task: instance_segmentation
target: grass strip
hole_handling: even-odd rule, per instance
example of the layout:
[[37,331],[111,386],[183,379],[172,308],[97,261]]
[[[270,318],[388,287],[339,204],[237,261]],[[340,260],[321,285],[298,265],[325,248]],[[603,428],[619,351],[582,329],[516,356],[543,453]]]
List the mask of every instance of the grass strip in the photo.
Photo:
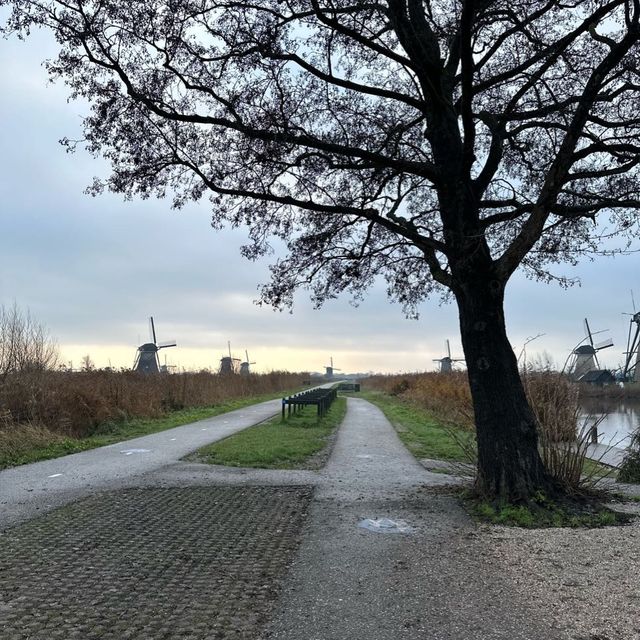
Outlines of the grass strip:
[[[446,426],[430,412],[400,398],[379,392],[373,391],[364,391],[359,395],[379,407],[397,431],[400,438],[405,445],[417,459],[433,459],[466,463],[471,462],[465,448],[470,446],[475,447],[473,440],[473,434],[467,430]],[[460,445],[465,442],[465,446]]]
[[0,469],[6,468],[59,457],[88,450],[163,431],[266,401],[292,394],[279,392],[235,399],[212,406],[191,408],[175,411],[158,418],[136,418],[122,421],[101,423],[95,427],[91,435],[84,437],[77,437],[62,436],[48,430],[27,425],[18,427],[7,432],[0,431]]
[[284,421],[278,416],[266,422],[247,429],[205,447],[187,458],[191,460],[212,464],[239,467],[283,469],[318,468],[323,463],[321,453],[327,449],[331,437],[343,420],[346,412],[346,398],[338,398],[323,418],[318,419],[315,407],[309,406]]
[[532,529],[561,527],[574,528],[595,528],[627,524],[636,516],[631,514],[615,511],[602,504],[597,497],[568,500],[566,504],[559,504],[540,494],[531,503],[518,505],[503,503],[498,504],[473,497],[468,497],[465,502],[470,513],[480,521],[499,525]]

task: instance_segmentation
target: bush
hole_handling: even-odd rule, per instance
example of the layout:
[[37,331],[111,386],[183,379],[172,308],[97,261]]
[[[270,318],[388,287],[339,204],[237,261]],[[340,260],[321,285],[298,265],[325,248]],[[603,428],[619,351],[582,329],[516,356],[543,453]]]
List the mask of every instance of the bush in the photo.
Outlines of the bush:
[[633,436],[622,464],[619,468],[617,479],[618,482],[629,483],[640,483],[640,431],[636,431]]
[[[521,372],[524,388],[538,424],[540,452],[546,469],[557,482],[570,491],[579,491],[584,484],[593,484],[598,478],[592,475],[585,478],[583,474],[589,437],[588,429],[578,429],[580,414],[578,387],[561,374],[543,363],[532,366],[525,366]],[[436,373],[429,372],[413,374],[373,376],[363,381],[363,388],[380,391],[393,395],[398,395],[405,400],[431,412],[444,425],[475,431],[473,406],[466,372]],[[474,461],[474,453],[465,440],[464,447],[470,461]],[[452,437],[460,439],[452,433]]]

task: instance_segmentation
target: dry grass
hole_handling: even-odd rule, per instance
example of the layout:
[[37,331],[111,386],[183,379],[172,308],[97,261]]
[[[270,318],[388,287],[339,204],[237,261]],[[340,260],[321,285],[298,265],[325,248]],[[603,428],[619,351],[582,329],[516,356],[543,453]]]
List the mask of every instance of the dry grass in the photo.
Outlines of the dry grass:
[[0,384],[0,431],[4,432],[3,438],[14,438],[6,432],[28,429],[42,429],[60,436],[84,437],[91,434],[98,425],[135,418],[150,418],[159,417],[175,410],[194,407],[213,406],[229,400],[283,391],[299,386],[304,375],[284,372],[245,376],[223,376],[206,372],[163,375],[142,375],[134,372],[96,371],[81,372],[29,370],[11,373]]
[[[599,476],[585,472],[586,452],[590,434],[586,428],[579,429],[579,389],[564,376],[547,368],[536,369],[528,367],[521,372],[526,393],[539,425],[540,452],[546,467],[552,477],[569,491],[577,491],[596,482]],[[400,397],[404,400],[431,412],[443,425],[471,431],[475,429],[472,402],[466,372],[453,372],[448,374],[426,373],[380,376],[374,376],[363,381],[363,388],[380,391]],[[470,449],[467,442],[465,452],[470,462],[475,462],[475,451]],[[455,439],[456,433],[451,429],[451,437]]]
[[473,407],[466,372],[452,372],[446,374],[427,372],[425,373],[372,376],[363,381],[363,388],[369,390],[375,390],[401,397],[406,400],[432,412],[443,424],[471,430],[475,429]]
[[[26,424],[17,424],[7,425],[5,422],[5,428],[0,428],[0,458],[15,459],[19,459],[27,453],[33,450],[41,450],[56,444],[62,443],[66,438],[60,434],[54,433],[42,425]],[[0,462],[0,468],[2,468],[1,460]]]

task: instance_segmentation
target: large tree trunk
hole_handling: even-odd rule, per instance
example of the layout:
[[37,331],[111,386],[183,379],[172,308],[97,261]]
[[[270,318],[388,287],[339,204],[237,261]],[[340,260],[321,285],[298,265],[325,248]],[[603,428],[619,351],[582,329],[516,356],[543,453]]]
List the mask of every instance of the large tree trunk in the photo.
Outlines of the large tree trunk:
[[462,342],[467,364],[477,430],[478,462],[477,489],[488,497],[513,502],[528,501],[539,491],[552,492],[553,484],[546,472],[539,453],[536,420],[528,403],[519,373],[516,357],[506,335],[504,316],[504,284],[486,277],[477,277],[471,282],[463,283],[456,292],[460,321]]

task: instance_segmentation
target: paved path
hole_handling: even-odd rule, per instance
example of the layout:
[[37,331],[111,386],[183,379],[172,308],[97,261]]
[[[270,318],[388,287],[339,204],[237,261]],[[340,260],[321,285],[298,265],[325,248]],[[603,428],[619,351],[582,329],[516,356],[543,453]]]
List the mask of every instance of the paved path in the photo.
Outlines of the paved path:
[[[560,637],[550,618],[553,607],[531,611],[528,574],[514,572],[509,557],[494,550],[501,535],[483,532],[439,486],[453,479],[424,469],[407,451],[382,413],[367,401],[351,399],[329,463],[321,472],[226,469],[177,461],[186,453],[268,417],[279,409],[276,401],[106,448],[0,473],[0,525],[22,521],[39,512],[102,490],[111,490],[7,531],[0,547],[0,574],[11,577],[0,582],[0,628],[11,630],[11,639],[91,638],[169,640],[179,637],[196,639],[365,640],[555,640]],[[382,517],[407,525],[409,533],[374,533],[357,525],[367,518],[379,522]],[[286,564],[294,561],[274,616],[268,598],[276,597]],[[98,607],[84,629],[83,614],[70,612],[86,595],[88,608]],[[307,514],[308,485],[317,486]],[[259,549],[248,570],[246,550]],[[258,637],[254,631],[269,617],[271,622]],[[230,605],[220,619],[212,620],[224,603]],[[194,586],[188,583],[193,571],[199,572]],[[306,520],[298,553],[299,527]],[[65,589],[57,589],[59,575],[64,577]],[[198,569],[203,561],[208,563],[206,572]]]
[[590,443],[587,448],[587,457],[610,466],[617,468],[621,466],[627,453],[627,450],[618,447],[605,445],[598,443]]
[[[348,412],[329,463],[323,470],[298,558],[284,592],[277,616],[263,637],[291,640],[388,640],[392,638],[423,640],[556,639],[552,626],[539,623],[527,607],[525,593],[519,593],[517,585],[505,577],[504,569],[488,564],[486,548],[474,525],[451,496],[439,495],[433,488],[448,481],[446,476],[428,472],[415,461],[396,436],[395,431],[377,408],[361,399],[350,399]],[[414,530],[409,534],[372,532],[358,526],[362,520],[379,518],[403,521]]]
[[205,445],[228,436],[275,415],[280,409],[280,400],[272,400],[177,428],[80,453],[0,471],[0,529],[17,523],[97,491],[135,485],[144,475],[178,462],[180,458]]

